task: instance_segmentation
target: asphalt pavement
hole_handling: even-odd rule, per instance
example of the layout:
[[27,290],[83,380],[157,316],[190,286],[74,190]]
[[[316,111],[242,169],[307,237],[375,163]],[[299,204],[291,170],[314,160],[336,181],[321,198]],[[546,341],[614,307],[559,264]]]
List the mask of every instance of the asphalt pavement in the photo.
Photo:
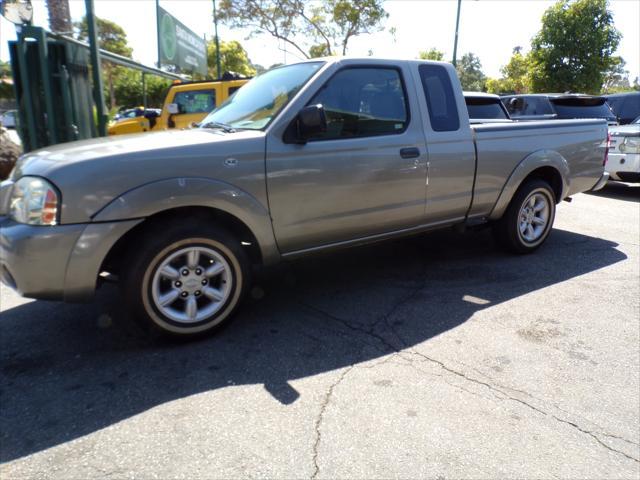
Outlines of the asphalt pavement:
[[202,479],[225,478],[640,478],[640,186],[611,184],[598,194],[581,194],[559,205],[555,228],[546,244],[532,256],[513,256],[496,249],[488,231],[458,233],[448,230],[388,243],[314,256],[261,273],[254,297],[242,308],[233,324],[217,336],[188,344],[153,344],[132,327],[113,287],[103,288],[91,305],[71,305],[21,299],[3,285],[0,296],[0,478],[57,478],[55,479],[120,478]]

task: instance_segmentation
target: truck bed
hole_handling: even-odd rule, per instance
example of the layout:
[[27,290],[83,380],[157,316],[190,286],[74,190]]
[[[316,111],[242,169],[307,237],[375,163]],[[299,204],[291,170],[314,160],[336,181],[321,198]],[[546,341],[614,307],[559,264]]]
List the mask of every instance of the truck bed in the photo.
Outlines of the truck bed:
[[605,120],[563,120],[502,123],[488,123],[470,126],[474,133],[477,152],[477,166],[475,192],[469,217],[483,217],[490,214],[505,184],[505,180],[511,176],[519,164],[528,157],[536,155],[559,155],[566,166],[568,185],[564,197],[592,188],[602,175],[602,164],[606,145],[601,140],[607,136],[607,125]]

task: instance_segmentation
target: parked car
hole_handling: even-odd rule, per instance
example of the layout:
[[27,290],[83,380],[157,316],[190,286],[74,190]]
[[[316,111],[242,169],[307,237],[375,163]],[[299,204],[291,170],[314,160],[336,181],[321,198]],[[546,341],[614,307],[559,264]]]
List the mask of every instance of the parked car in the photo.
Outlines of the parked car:
[[482,92],[463,92],[464,97],[468,112],[471,124],[493,122],[506,122],[510,121],[510,116],[501,99],[498,95],[490,94]]
[[142,116],[136,116],[114,123],[108,127],[108,135],[113,135],[188,128],[194,123],[198,123],[210,112],[225,101],[250,79],[235,76],[231,76],[219,81],[207,81],[174,83],[169,89],[166,95],[163,107],[158,115],[146,114]]
[[137,107],[139,108],[124,110],[115,116],[113,121],[108,125],[108,131],[114,132],[125,133],[138,133],[153,130],[157,123],[157,119],[162,114],[160,109]]
[[15,129],[17,126],[17,110],[9,110],[0,115],[0,124],[6,128],[10,128]]
[[557,203],[576,193],[602,188],[609,176],[604,170],[608,128],[605,120],[493,123],[471,126],[456,71],[451,64],[427,61],[331,58],[316,59],[273,69],[253,79],[194,129],[98,139],[53,146],[24,155],[0,191],[0,269],[3,281],[26,297],[75,301],[89,299],[106,273],[120,282],[125,302],[138,318],[160,333],[187,337],[214,331],[229,321],[251,283],[252,265],[266,265],[320,251],[352,246],[450,226],[491,225],[499,243],[515,253],[531,253],[543,244],[552,229]]
[[605,97],[579,94],[522,94],[520,95],[507,95],[501,97],[512,119],[519,120],[564,119],[598,118],[605,119],[609,125],[617,125],[617,118],[607,103]]
[[143,106],[134,108],[128,109],[123,108],[117,112],[113,119],[115,121],[117,121],[128,118],[133,118],[138,117],[143,115],[145,110]]
[[620,181],[637,183],[640,182],[640,117],[638,117],[628,125],[611,127],[609,131],[611,136],[609,158],[605,168],[609,172],[611,179]]
[[607,101],[614,113],[617,117],[620,124],[623,125],[631,123],[636,118],[640,115],[640,92],[628,92],[626,93],[606,95]]

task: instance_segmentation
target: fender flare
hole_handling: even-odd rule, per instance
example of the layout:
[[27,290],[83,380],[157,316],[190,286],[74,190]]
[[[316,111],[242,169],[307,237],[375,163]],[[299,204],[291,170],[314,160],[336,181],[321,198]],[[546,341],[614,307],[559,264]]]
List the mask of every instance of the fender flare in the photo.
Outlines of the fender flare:
[[569,190],[569,177],[570,171],[568,162],[561,154],[553,150],[538,150],[525,157],[515,168],[507,180],[489,216],[489,220],[496,220],[502,217],[515,193],[527,176],[537,169],[543,167],[552,167],[559,173],[562,183],[562,194],[556,201],[561,201],[566,195]]
[[233,185],[217,180],[200,177],[182,177],[161,180],[139,186],[122,194],[93,215],[92,220],[96,222],[110,222],[144,218],[172,209],[186,207],[202,207],[220,210],[235,217],[246,225],[256,238],[265,264],[276,263],[281,258],[275,240],[268,209],[251,194]]

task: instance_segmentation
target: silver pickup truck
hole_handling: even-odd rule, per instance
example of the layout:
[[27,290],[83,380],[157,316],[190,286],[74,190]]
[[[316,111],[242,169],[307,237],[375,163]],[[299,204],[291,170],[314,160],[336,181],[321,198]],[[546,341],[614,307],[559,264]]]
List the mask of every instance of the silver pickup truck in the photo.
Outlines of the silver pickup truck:
[[0,267],[3,281],[26,297],[79,301],[91,298],[101,277],[109,273],[122,285],[123,296],[132,311],[156,332],[187,337],[213,331],[228,322],[250,284],[251,265],[265,265],[323,250],[360,244],[450,226],[486,223],[492,225],[498,242],[516,253],[531,253],[545,241],[553,225],[556,203],[576,193],[601,188],[606,181],[607,123],[603,120],[549,121],[476,125],[471,128],[460,84],[452,65],[438,62],[335,58],[309,61],[273,69],[252,80],[192,130],[113,137],[55,146],[24,155],[0,190]]

